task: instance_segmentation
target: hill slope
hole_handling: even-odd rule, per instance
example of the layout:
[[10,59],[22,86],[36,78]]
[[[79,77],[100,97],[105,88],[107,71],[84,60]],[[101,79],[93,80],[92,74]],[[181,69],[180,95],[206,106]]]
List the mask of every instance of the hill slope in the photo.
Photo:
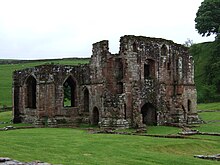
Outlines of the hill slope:
[[215,42],[211,42],[198,44],[191,46],[190,51],[194,58],[195,64],[195,80],[197,89],[198,97],[198,102],[215,102],[220,101],[220,43],[216,41]]

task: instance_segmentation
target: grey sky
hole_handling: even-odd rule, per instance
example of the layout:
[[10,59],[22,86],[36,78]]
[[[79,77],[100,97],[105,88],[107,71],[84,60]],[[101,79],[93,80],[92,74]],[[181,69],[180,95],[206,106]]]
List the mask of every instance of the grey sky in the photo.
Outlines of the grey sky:
[[194,20],[199,6],[203,0],[115,0],[0,0],[0,58],[25,59],[59,58],[70,57],[89,57],[91,54],[91,45],[95,42],[106,39],[110,41],[110,51],[114,53],[118,52],[119,42],[120,37],[126,34],[165,38],[173,41],[182,44],[189,38],[196,43],[214,40],[214,36],[208,37],[202,37],[196,32]]

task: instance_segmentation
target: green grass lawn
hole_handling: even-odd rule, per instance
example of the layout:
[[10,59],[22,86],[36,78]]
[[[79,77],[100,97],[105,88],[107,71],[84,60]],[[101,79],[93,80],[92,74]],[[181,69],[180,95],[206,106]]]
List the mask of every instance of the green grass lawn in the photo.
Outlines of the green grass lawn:
[[10,122],[12,118],[12,111],[8,111],[4,112],[0,112],[0,122]]
[[[148,137],[144,136],[97,134],[90,134],[82,127],[84,129],[58,128],[45,128],[23,129],[7,131],[0,131],[1,140],[0,141],[0,157],[9,157],[18,160],[27,162],[37,160],[58,164],[70,165],[75,164],[105,164],[109,165],[116,164],[126,164],[130,165],[143,164],[151,165],[161,164],[166,165],[175,164],[193,165],[199,164],[209,165],[219,164],[219,162],[193,158],[193,156],[202,154],[207,155],[220,153],[220,136],[213,136],[195,135],[190,138],[185,139],[165,138]],[[219,118],[220,112],[201,112],[200,117],[207,122],[210,121],[209,123],[200,125],[196,129],[205,132],[220,132],[219,130],[220,122],[212,122]],[[176,134],[180,131],[180,128],[160,126],[149,126],[147,129],[147,134],[161,134],[165,135]],[[0,121],[10,121],[11,117],[11,112],[0,112]],[[127,129],[126,132],[135,131]],[[6,125],[0,124],[0,128]],[[13,126],[23,126],[14,124]]]
[[200,110],[220,110],[220,102],[215,102],[217,103],[208,103],[198,104],[197,109]]
[[166,165],[175,164],[219,164],[219,162],[210,161],[193,158],[193,155],[200,154],[215,154],[220,152],[220,147],[219,138],[215,140],[193,139],[179,139],[144,137],[139,136],[119,135],[93,134],[89,134],[85,131],[76,129],[70,129],[64,128],[60,129],[56,128],[38,128],[34,129],[30,129],[6,131],[1,131],[0,134],[1,139],[0,144],[1,148],[0,155],[4,157],[10,157],[22,161],[28,161],[39,160],[56,164],[64,164],[68,165],[77,164],[132,164],[130,165],[137,164],[168,164]]
[[1,64],[0,67],[0,73],[1,77],[0,84],[0,94],[1,92],[0,99],[0,108],[4,106],[12,106],[12,74],[14,70],[18,70],[33,67],[39,65],[47,64],[51,64],[70,65],[75,65],[88,63],[88,59],[75,59],[73,60],[67,59],[60,60],[42,61],[30,61],[30,63],[11,64]]

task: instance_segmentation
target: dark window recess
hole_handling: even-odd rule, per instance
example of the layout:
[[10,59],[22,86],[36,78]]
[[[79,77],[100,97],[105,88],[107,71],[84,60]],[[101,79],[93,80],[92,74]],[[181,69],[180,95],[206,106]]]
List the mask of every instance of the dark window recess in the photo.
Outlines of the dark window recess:
[[117,92],[118,94],[122,94],[123,92],[123,84],[124,83],[121,82],[117,83]]
[[144,79],[150,78],[150,65],[148,64],[144,64]]
[[125,103],[124,106],[124,119],[127,119],[127,108]]
[[72,107],[76,106],[75,103],[76,105],[75,101],[76,97],[76,85],[74,80],[70,77],[68,77],[66,81],[65,81],[63,85],[64,93],[64,97],[63,101],[64,107]]
[[167,56],[168,52],[166,45],[163,45],[161,48],[161,56]]
[[87,88],[84,90],[84,110],[85,112],[89,112],[89,92]]
[[151,79],[155,77],[155,64],[154,60],[148,59],[144,65],[144,79]]
[[99,121],[99,111],[97,107],[94,107],[93,112],[93,117],[92,124],[94,125],[98,125]]
[[187,102],[188,106],[188,112],[191,112],[192,106],[191,100],[188,100],[188,104]]
[[116,61],[116,72],[117,70],[116,75],[118,80],[124,79],[123,78],[124,72],[123,63],[121,58],[117,58]]
[[33,76],[29,76],[29,77],[26,82],[27,90],[27,94],[26,92],[27,96],[26,94],[27,97],[26,102],[27,100],[26,106],[27,108],[31,108],[35,109],[36,107],[36,80]]
[[133,46],[133,52],[138,52],[137,45],[134,41]]
[[157,125],[157,115],[156,110],[152,104],[148,103],[147,103],[141,108],[142,120],[143,124],[150,125]]

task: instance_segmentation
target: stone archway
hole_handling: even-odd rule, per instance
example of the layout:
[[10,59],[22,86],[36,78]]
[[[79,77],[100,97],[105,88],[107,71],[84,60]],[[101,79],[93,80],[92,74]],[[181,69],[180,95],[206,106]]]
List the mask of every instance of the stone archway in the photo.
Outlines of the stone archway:
[[150,125],[157,125],[157,115],[155,107],[151,104],[149,103],[147,103],[143,105],[141,109],[142,119],[143,124]]
[[63,99],[63,106],[66,107],[75,107],[76,105],[76,83],[74,79],[73,80],[72,76],[69,76],[65,81],[63,84],[63,93],[64,91],[63,96],[64,96]]
[[95,107],[93,108],[92,119],[92,124],[94,125],[98,125],[99,121],[99,111],[97,107]]

